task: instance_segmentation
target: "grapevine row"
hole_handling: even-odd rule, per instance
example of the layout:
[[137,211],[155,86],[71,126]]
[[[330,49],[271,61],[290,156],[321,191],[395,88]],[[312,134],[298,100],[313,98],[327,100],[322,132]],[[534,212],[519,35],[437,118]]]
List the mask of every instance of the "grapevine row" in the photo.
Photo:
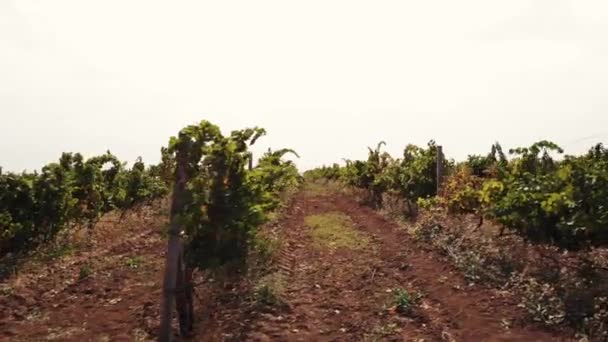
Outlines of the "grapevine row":
[[375,149],[369,149],[368,160],[347,161],[345,166],[334,165],[311,170],[305,173],[306,178],[338,180],[366,190],[372,205],[381,208],[384,196],[396,197],[405,201],[408,209],[406,215],[415,215],[419,206],[436,206],[444,208],[453,214],[476,214],[502,224],[503,230],[511,230],[532,242],[553,244],[563,248],[576,249],[592,245],[608,245],[608,150],[601,144],[594,145],[586,154],[579,156],[566,156],[558,160],[553,157],[564,153],[562,148],[550,141],[540,141],[528,147],[522,147],[509,150],[509,159],[497,142],[488,155],[471,155],[465,162],[444,161],[444,168],[449,173],[441,192],[437,194],[436,168],[437,160],[437,147],[432,140],[426,148],[408,145],[401,158],[394,158],[381,150],[382,143]]
[[117,209],[125,210],[138,203],[155,199],[167,193],[167,183],[158,172],[158,168],[146,167],[140,158],[129,168],[109,152],[105,154],[85,159],[80,153],[63,153],[57,162],[46,165],[38,172],[4,173],[0,168],[0,253],[23,251],[40,243],[48,241],[63,230],[78,226],[93,227],[104,213]]

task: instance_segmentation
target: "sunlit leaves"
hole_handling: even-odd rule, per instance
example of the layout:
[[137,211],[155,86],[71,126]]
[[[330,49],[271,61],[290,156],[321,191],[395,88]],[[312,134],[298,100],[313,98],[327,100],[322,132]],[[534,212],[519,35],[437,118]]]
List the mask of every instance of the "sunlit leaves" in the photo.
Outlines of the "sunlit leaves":
[[261,158],[256,168],[249,172],[248,167],[250,157],[249,147],[265,134],[265,130],[258,127],[231,132],[229,136],[224,136],[218,127],[204,120],[197,125],[192,125],[181,130],[178,136],[170,139],[168,151],[171,155],[171,159],[183,164],[187,175],[185,191],[182,195],[181,204],[176,213],[185,232],[187,262],[193,267],[209,268],[233,261],[242,261],[246,254],[248,242],[255,228],[265,220],[265,215],[278,204],[278,193],[298,180],[298,172],[293,164],[280,160],[287,153],[294,152],[287,149],[274,152],[270,151]]

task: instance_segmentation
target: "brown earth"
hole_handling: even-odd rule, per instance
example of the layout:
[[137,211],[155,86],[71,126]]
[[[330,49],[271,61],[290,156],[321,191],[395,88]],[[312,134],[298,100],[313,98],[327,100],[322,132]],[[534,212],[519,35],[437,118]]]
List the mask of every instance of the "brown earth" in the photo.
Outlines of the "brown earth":
[[143,341],[156,332],[159,317],[160,279],[164,264],[163,258],[165,243],[160,232],[165,220],[160,210],[148,210],[132,215],[120,223],[116,223],[116,216],[99,223],[89,241],[92,245],[72,255],[64,256],[53,262],[28,264],[16,275],[3,284],[0,296],[0,341]]
[[[283,304],[263,305],[252,299],[251,293],[258,280],[244,279],[238,282],[209,285],[209,281],[197,289],[197,319],[194,341],[565,341],[570,339],[529,324],[522,309],[517,307],[517,300],[509,293],[469,284],[438,254],[426,246],[413,240],[404,229],[357,202],[354,198],[336,193],[317,194],[304,191],[297,195],[289,208],[275,225],[283,243],[275,276]],[[22,275],[19,282],[13,279],[0,298],[0,341],[142,341],[154,338],[158,324],[158,308],[165,245],[159,232],[162,225],[151,216],[148,224],[124,233],[122,240],[96,249],[92,252],[48,265],[36,275]],[[306,216],[338,211],[349,216],[360,233],[365,235],[370,243],[362,249],[335,249],[314,247],[305,220]],[[393,310],[394,290],[400,288],[420,294],[421,298],[410,313],[402,316]],[[93,275],[83,280],[78,280],[84,262],[95,264]],[[129,266],[129,260],[137,256],[143,258],[136,268]]]

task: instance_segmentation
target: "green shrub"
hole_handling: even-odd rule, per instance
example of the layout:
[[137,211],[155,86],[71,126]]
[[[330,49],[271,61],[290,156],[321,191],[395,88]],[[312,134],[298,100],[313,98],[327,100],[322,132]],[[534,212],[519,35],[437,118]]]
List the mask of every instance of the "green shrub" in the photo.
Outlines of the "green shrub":
[[49,164],[43,167],[40,172],[26,173],[3,173],[0,168],[0,252],[18,252],[42,242],[47,242],[62,230],[78,225],[92,228],[103,214],[114,209],[127,209],[138,203],[159,197],[167,193],[167,186],[150,174],[139,158],[130,170],[112,154],[108,152],[102,155],[86,159],[79,153],[63,153],[58,162]]
[[563,162],[555,162],[550,156],[550,152],[562,153],[561,148],[549,142],[539,142],[528,148],[520,148],[513,151],[519,157],[511,162],[499,178],[486,181],[481,192],[481,199],[487,208],[486,213],[507,227],[514,230],[527,239],[535,242],[552,243],[565,248],[579,248],[589,243],[600,245],[608,243],[608,153],[601,144],[591,149],[588,154],[578,157],[567,156]]

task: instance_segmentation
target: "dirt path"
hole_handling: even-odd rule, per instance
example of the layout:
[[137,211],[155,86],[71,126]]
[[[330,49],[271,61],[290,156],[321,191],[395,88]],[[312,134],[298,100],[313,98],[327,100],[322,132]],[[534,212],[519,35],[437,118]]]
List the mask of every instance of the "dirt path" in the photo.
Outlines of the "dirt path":
[[[284,253],[282,265],[292,265],[287,270],[283,267],[286,285],[285,298],[288,308],[268,308],[262,313],[238,300],[208,308],[216,313],[200,328],[199,339],[211,341],[227,340],[278,341],[558,341],[566,339],[524,324],[522,311],[508,294],[469,285],[438,255],[417,244],[398,226],[350,198],[338,195],[312,195],[304,193],[298,196],[285,221],[281,223],[284,230],[288,253]],[[313,215],[333,212],[344,213],[351,218],[356,229],[367,237],[369,243],[363,250],[315,248],[305,218]],[[390,312],[395,288],[402,288],[411,293],[421,293],[423,297],[411,314],[403,316]]]

